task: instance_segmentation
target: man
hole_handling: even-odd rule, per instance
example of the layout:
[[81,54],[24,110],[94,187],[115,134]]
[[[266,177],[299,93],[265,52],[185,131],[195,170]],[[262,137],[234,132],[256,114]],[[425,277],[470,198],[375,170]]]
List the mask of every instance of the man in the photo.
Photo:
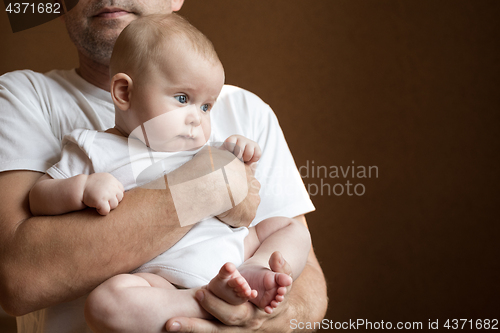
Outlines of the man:
[[[2,128],[0,136],[0,185],[3,189],[0,194],[0,302],[6,311],[19,317],[18,326],[21,331],[74,332],[84,331],[84,323],[73,315],[80,312],[83,296],[109,277],[132,270],[170,247],[186,233],[190,227],[179,227],[172,198],[168,190],[154,190],[136,189],[128,192],[119,207],[106,217],[100,217],[90,210],[53,217],[32,217],[29,211],[27,194],[34,183],[51,164],[58,159],[61,139],[71,128],[82,127],[105,129],[113,116],[104,112],[94,115],[109,89],[109,60],[114,42],[121,31],[132,19],[152,13],[167,13],[181,9],[184,0],[80,0],[77,6],[64,17],[69,34],[79,53],[79,67],[75,73],[60,73],[44,76],[30,72],[7,76],[0,83],[0,119]],[[300,278],[295,281],[287,299],[273,315],[266,314],[249,303],[233,306],[221,301],[205,289],[196,294],[200,304],[223,323],[191,318],[173,318],[167,324],[167,329],[181,331],[235,331],[237,327],[244,330],[290,331],[290,319],[301,321],[319,321],[326,311],[326,286],[320,266],[311,250],[307,265]],[[247,225],[255,216],[259,200],[257,183],[249,171],[250,193],[243,202],[218,218],[233,226]],[[216,194],[205,188],[197,188],[207,192],[206,215],[220,213]],[[198,156],[176,172],[182,173],[196,172],[203,156]],[[285,261],[276,258],[270,267],[276,271],[290,273]],[[58,110],[60,105],[71,105],[76,109]],[[295,217],[306,224],[302,211]],[[229,155],[219,154],[218,159],[227,159]],[[292,156],[286,151],[284,158],[290,160]]]

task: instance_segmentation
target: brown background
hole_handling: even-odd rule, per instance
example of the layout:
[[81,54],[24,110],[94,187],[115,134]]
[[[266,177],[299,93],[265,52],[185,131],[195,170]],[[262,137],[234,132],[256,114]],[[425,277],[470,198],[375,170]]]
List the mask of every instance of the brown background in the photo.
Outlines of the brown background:
[[[351,178],[323,179],[328,184],[362,183],[366,189],[364,196],[313,195],[317,211],[307,216],[318,258],[321,262],[328,282],[330,302],[327,318],[336,321],[363,319],[374,321],[423,321],[452,318],[499,319],[499,255],[498,236],[499,176],[498,172],[500,89],[500,1],[352,1],[321,0],[309,1],[287,0],[187,0],[181,12],[212,39],[225,66],[228,83],[243,87],[257,94],[273,107],[278,117],[298,166],[310,164],[329,166],[378,166],[379,177],[368,179]],[[28,68],[38,71],[73,67],[77,64],[76,55],[61,24],[56,21],[12,35],[4,12],[0,14],[0,72]],[[307,186],[321,185],[321,179],[310,176],[303,179]]]

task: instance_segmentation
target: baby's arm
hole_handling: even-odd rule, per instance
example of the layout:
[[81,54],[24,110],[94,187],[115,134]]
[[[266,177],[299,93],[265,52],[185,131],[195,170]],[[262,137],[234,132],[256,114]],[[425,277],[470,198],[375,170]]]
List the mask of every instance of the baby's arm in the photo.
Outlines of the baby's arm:
[[95,173],[88,175],[82,174],[65,179],[54,179],[46,174],[38,180],[30,191],[29,198],[30,208],[33,215],[57,215],[79,210],[83,209],[88,206],[96,208],[99,214],[106,215],[113,209],[117,207],[119,202],[123,199],[124,187],[115,177],[108,173]]
[[260,158],[262,153],[259,145],[255,142],[247,138],[240,135],[232,135],[226,139],[224,143],[224,147],[229,151],[233,153],[237,158],[242,159],[246,163],[250,163],[257,162]]

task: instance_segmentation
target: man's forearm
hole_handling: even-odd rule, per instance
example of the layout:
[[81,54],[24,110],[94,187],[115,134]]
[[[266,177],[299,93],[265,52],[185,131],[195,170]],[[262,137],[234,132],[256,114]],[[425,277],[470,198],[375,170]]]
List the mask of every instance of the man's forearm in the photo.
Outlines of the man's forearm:
[[[172,246],[189,230],[191,226],[181,227],[171,194],[166,183],[166,177],[162,178],[148,189],[135,189],[127,192],[120,205],[107,216],[100,216],[93,208],[58,216],[32,217],[29,210],[28,193],[41,174],[29,171],[0,172],[0,194],[0,304],[11,314],[19,315],[82,296],[113,275],[130,271],[158,255]],[[242,203],[231,210],[239,212],[226,222],[233,225],[248,225],[255,213],[256,205],[250,203],[256,200],[245,200],[246,204]],[[183,166],[173,172],[174,177],[184,172],[194,176],[208,161],[208,154],[199,154]],[[219,188],[202,182],[192,190],[203,196],[216,198],[222,193],[227,193],[226,184]],[[212,200],[205,205],[198,201],[198,207],[209,216],[220,211],[219,202]],[[230,153],[220,152],[212,158],[215,162],[235,159]],[[179,199],[190,202],[192,198],[188,193]],[[247,178],[244,169],[240,177],[244,183]],[[244,209],[249,206],[255,209]]]
[[87,175],[79,175],[65,179],[53,179],[46,174],[37,181],[30,191],[29,196],[30,209],[33,215],[57,215],[80,210],[86,207],[83,203],[82,199]]
[[[30,217],[26,199],[21,210],[25,213],[1,214],[1,256],[0,279],[2,283],[0,293],[2,304],[9,312],[18,315],[79,297],[90,291],[106,279],[116,274],[130,271],[169,248],[188,231],[189,227],[181,228],[178,222],[173,204],[168,190],[151,190],[138,189],[128,192],[119,207],[106,217],[99,216],[93,208],[60,216]],[[13,174],[7,175],[17,187],[16,191],[27,193],[31,182],[26,179],[26,172],[17,176]],[[2,195],[2,205],[7,207],[18,204],[19,200]],[[18,223],[12,224],[13,219],[18,219]]]

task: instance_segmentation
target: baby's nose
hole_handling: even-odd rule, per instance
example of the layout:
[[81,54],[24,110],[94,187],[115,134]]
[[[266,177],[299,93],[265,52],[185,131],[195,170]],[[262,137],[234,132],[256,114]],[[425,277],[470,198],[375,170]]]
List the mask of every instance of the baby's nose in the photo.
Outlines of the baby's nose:
[[187,125],[198,126],[201,124],[201,119],[200,112],[195,108],[190,108],[189,112],[186,118],[186,123]]

